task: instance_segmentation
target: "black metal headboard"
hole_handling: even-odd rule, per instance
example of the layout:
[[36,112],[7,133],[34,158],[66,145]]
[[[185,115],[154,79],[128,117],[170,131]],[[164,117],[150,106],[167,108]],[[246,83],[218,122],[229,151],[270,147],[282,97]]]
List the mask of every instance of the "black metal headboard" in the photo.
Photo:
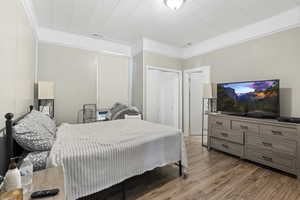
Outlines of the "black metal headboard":
[[4,136],[6,148],[5,147],[6,153],[6,158],[2,159],[1,157],[1,162],[4,162],[5,169],[3,170],[5,171],[7,170],[10,158],[22,156],[21,155],[26,151],[14,140],[13,135],[13,126],[15,125],[33,110],[33,106],[31,104],[29,107],[29,112],[14,120],[13,117],[14,117],[13,113],[7,113],[5,116],[6,120],[5,125],[6,125],[4,131],[5,129],[5,134]]

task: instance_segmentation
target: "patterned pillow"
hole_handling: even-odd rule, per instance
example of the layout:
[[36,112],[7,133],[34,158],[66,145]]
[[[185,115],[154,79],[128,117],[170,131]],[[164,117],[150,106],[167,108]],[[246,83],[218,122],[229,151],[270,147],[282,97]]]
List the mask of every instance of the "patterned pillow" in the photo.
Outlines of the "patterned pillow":
[[51,149],[54,141],[54,136],[43,126],[42,126],[38,123],[37,123],[29,117],[26,116],[25,118],[21,120],[18,124],[14,126],[13,136],[17,143],[25,149],[25,150],[30,151],[47,151]]
[[47,159],[50,151],[44,151],[40,152],[32,152],[27,155],[24,160],[29,160],[33,165],[33,171],[37,171],[45,169],[47,164]]
[[27,117],[45,127],[51,134],[55,136],[56,134],[57,128],[54,120],[53,120],[47,115],[41,112],[34,110],[32,110],[30,114],[27,115]]

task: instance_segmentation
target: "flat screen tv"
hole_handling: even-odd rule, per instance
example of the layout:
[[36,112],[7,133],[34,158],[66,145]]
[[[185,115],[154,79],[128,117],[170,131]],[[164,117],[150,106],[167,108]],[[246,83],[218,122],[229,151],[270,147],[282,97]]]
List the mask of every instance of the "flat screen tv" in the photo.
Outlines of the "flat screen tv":
[[264,81],[251,81],[245,82],[225,83],[221,83],[217,85],[217,110],[223,113],[241,115],[256,117],[261,117],[274,118],[280,116],[280,105],[279,90],[280,80],[266,80]]

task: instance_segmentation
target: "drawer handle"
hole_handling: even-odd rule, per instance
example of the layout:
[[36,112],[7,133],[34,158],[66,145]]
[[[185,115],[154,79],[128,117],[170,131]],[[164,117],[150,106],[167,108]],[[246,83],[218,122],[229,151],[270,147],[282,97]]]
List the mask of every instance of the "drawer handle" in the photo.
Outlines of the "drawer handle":
[[262,156],[262,157],[265,161],[272,162],[273,162],[273,159],[269,157],[265,156]]
[[240,125],[241,129],[243,129],[248,130],[248,126]]
[[261,143],[265,146],[272,147],[272,143],[263,142]]
[[228,137],[228,133],[222,133],[220,134],[224,137]]
[[227,149],[229,148],[229,146],[225,144],[222,144],[223,147]]
[[276,131],[272,130],[271,132],[275,135],[283,135],[281,131]]
[[217,121],[216,124],[219,125],[223,125],[223,122],[221,122]]

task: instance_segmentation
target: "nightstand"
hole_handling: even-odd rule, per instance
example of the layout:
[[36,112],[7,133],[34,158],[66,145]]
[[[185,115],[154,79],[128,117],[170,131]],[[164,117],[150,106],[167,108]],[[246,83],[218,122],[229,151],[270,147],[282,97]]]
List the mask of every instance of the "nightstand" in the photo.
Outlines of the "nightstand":
[[[33,192],[41,190],[45,190],[57,188],[60,190],[58,195],[52,197],[46,198],[41,198],[44,200],[65,200],[64,178],[64,174],[63,169],[62,167],[56,167],[54,168],[49,168],[41,171],[35,172],[34,171],[33,178]],[[26,200],[31,200],[31,196],[30,198],[31,193],[29,193],[25,195],[23,199]]]

